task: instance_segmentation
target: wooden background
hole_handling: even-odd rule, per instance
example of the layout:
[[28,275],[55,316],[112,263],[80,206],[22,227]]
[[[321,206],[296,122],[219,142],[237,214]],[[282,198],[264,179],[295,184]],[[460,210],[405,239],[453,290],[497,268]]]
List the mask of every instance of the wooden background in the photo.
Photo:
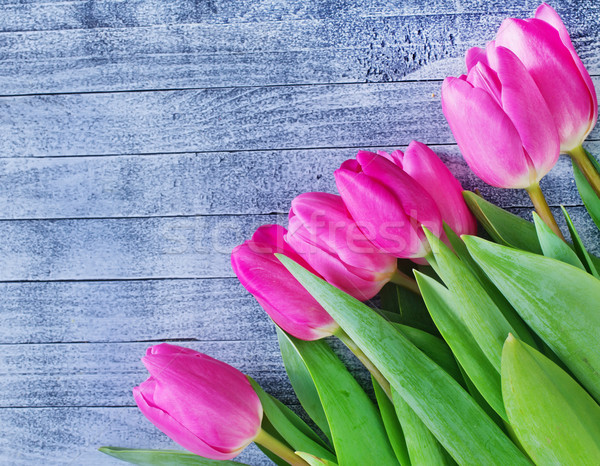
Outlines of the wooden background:
[[[506,16],[530,17],[538,3],[518,0],[393,0],[95,0],[6,0],[0,6],[0,462],[11,465],[120,464],[94,450],[101,445],[166,448],[174,446],[135,409],[130,389],[147,377],[139,359],[150,344],[169,339],[221,358],[256,378],[266,389],[294,407],[295,401],[283,372],[272,324],[235,279],[229,264],[229,251],[264,223],[283,222],[292,197],[307,190],[334,191],[332,171],[359,149],[404,147],[412,138],[433,145],[468,188],[480,188],[484,196],[528,218],[530,202],[522,192],[492,190],[467,172],[440,109],[440,80],[464,71],[462,56],[468,47],[486,43]],[[600,89],[600,7],[596,0],[552,2],[563,17],[582,58]],[[591,251],[600,252],[597,232],[585,215],[573,183],[569,160],[563,158],[542,183],[552,205],[567,204]],[[239,459],[254,465],[268,464],[252,446]],[[586,147],[600,155],[600,130],[594,130]]]

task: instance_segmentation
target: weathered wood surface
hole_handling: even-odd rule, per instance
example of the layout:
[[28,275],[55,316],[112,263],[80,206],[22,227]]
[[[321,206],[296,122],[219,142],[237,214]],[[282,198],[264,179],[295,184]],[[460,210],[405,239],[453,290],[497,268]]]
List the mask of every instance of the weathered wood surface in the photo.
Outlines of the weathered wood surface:
[[[5,32],[0,37],[0,55],[4,57],[0,80],[1,94],[112,91],[116,90],[248,86],[283,84],[398,81],[404,79],[437,79],[460,72],[463,62],[461,55],[467,47],[485,44],[507,15],[530,16],[537,5],[533,2],[431,1],[414,0],[393,2],[370,0],[362,2],[348,0],[278,1],[271,0],[249,1],[163,2],[159,0],[146,1],[24,2],[0,6],[0,26]],[[597,33],[600,22],[597,3],[593,0],[553,2],[569,25],[581,53],[593,73],[599,73],[600,62],[595,52],[599,46]]]
[[[441,144],[454,142],[441,110],[439,81],[360,84],[287,86],[144,92],[5,97],[0,100],[0,153],[12,157],[24,157],[138,154],[209,151],[213,152],[276,149],[389,146],[408,144],[414,138],[428,144]],[[596,128],[589,136],[597,140],[600,129]],[[596,88],[600,93],[600,78],[594,78]]]
[[[0,186],[11,186],[0,191],[0,220],[147,217],[184,217],[204,215],[250,215],[274,213],[288,214],[291,199],[303,192],[312,191],[336,192],[332,173],[345,160],[354,156],[356,148],[326,149],[239,152],[158,154],[145,156],[64,157],[0,159]],[[455,145],[432,146],[461,181],[466,189],[479,189],[484,197],[507,206],[522,207],[531,205],[527,194],[521,190],[498,190],[486,185],[469,170]],[[550,204],[579,205],[581,201],[577,192],[568,181],[571,176],[571,161],[564,155],[555,167],[541,182]],[[592,153],[600,153],[600,143],[592,142],[586,145]]]
[[[251,374],[269,391],[297,410],[279,357],[272,323],[233,277],[228,252],[262,223],[283,223],[292,198],[303,191],[335,191],[331,172],[360,148],[395,148],[415,139],[431,143],[467,187],[527,218],[530,202],[522,192],[488,188],[467,170],[441,113],[439,101],[441,78],[463,72],[463,52],[492,38],[503,17],[532,15],[537,1],[346,0],[300,0],[206,1],[118,0],[74,1],[25,0],[0,4],[0,314],[0,463],[14,465],[121,464],[94,451],[102,444],[136,447],[173,448],[173,444],[134,408],[129,390],[147,376],[139,359],[148,345],[167,340],[205,351]],[[579,51],[600,90],[600,5],[593,0],[552,2],[564,18]],[[542,184],[552,205],[566,204],[591,251],[600,253],[599,233],[584,212],[573,182],[569,160],[563,157]],[[238,459],[253,465],[269,464],[253,446]],[[361,381],[367,381],[357,362],[335,346]],[[600,155],[600,130],[595,129],[587,148]]]

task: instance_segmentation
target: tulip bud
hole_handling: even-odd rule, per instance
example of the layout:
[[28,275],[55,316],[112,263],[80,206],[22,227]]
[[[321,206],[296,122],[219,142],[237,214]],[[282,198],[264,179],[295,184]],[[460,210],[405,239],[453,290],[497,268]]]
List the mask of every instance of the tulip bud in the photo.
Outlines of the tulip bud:
[[454,176],[433,150],[426,145],[417,141],[412,141],[404,153],[397,150],[388,155],[385,151],[378,151],[378,153],[394,163],[423,187],[434,200],[441,214],[443,221],[447,223],[454,232],[459,235],[475,235],[477,231],[477,224],[475,218],[469,209],[463,197],[463,189],[460,183]]
[[[537,85],[548,107],[556,125],[560,138],[561,152],[568,152],[581,145],[596,124],[598,113],[597,96],[590,76],[575,50],[565,27],[556,11],[544,3],[536,11],[535,18],[525,19],[506,19],[499,29],[495,42],[497,46],[506,47],[516,54]],[[467,53],[467,67],[471,68],[483,52],[477,48]]]
[[300,195],[293,200],[289,216],[289,224],[286,240],[326,281],[358,299],[363,301],[374,297],[394,274],[397,268],[396,258],[377,249],[362,233],[346,208],[340,196],[324,193],[313,192]]
[[133,390],[135,400],[142,413],[157,427],[185,449],[203,457],[220,460],[227,460],[235,457],[254,440],[261,430],[261,423],[263,412],[259,399],[245,375],[227,364],[187,348],[166,344],[149,347],[142,361],[152,376]]
[[277,225],[265,225],[257,229],[252,238],[233,250],[231,258],[233,269],[241,283],[257,300],[277,325],[297,338],[305,340],[315,340],[331,335],[338,329],[338,325],[318,303],[287,270],[274,254],[279,253],[292,259],[314,274],[318,275],[312,267],[295,252],[285,240],[286,229]]
[[469,166],[482,180],[491,185],[504,188],[527,188],[539,182],[557,162],[559,154],[559,139],[555,124],[547,104],[531,76],[513,52],[490,41],[484,54],[470,55],[471,65],[468,75],[457,78],[446,78],[442,87],[442,108],[454,136]]
[[380,155],[365,151],[359,151],[356,158],[345,162],[334,173],[338,190],[349,212],[367,238],[383,251],[400,258],[422,258],[430,251],[429,247],[421,226],[425,226],[437,236],[442,234],[442,219],[438,208],[434,200],[421,185],[391,161]]

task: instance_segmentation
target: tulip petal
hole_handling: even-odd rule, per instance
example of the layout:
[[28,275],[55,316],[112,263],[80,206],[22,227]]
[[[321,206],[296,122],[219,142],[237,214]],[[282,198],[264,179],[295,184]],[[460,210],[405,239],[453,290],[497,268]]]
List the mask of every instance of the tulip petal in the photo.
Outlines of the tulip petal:
[[523,150],[518,132],[510,119],[489,94],[460,79],[450,77],[445,79],[442,88],[442,108],[454,136],[470,168],[485,182],[496,187],[513,188],[525,188],[530,186],[530,167]]
[[444,221],[458,234],[475,234],[477,230],[476,220],[465,203],[462,193],[463,189],[460,183],[452,174],[448,168],[428,146],[413,140],[409,145],[404,156],[404,171],[414,179],[432,196],[438,207]]
[[420,257],[425,255],[426,251],[416,230],[420,225],[411,225],[411,220],[404,212],[396,196],[386,187],[364,173],[356,173],[340,168],[334,172],[337,187],[349,211],[361,230],[369,240],[388,253],[400,258],[413,257]]
[[301,241],[313,245],[313,249],[322,249],[328,252],[331,256],[338,257],[345,265],[359,269],[364,269],[364,273],[359,273],[361,277],[368,280],[372,278],[374,273],[383,274],[391,274],[396,268],[396,259],[383,253],[366,238],[357,227],[340,196],[326,193],[305,193],[298,196],[293,200],[289,220],[289,229],[286,238],[295,250],[301,254],[306,261],[322,275],[322,271],[308,260],[305,252],[300,252],[297,244]]
[[[400,168],[385,158],[375,154],[369,155],[362,153],[358,153],[357,159],[363,168],[363,171],[369,176],[378,180],[384,185],[390,188],[406,214],[416,221],[417,225],[423,225],[429,229],[437,235],[441,234],[442,228],[441,215],[433,199],[419,184]],[[421,229],[417,227],[418,231]]]
[[370,280],[362,278],[357,275],[335,256],[323,250],[313,246],[301,240],[291,240],[293,245],[303,257],[314,269],[319,271],[325,280],[339,289],[362,301],[368,300],[374,297],[388,280],[378,280],[373,272]]
[[465,59],[468,72],[472,67],[481,62],[482,63],[489,66],[487,59],[486,51],[487,50],[479,47],[471,47],[466,53]]
[[511,51],[503,47],[497,47],[492,50],[488,50],[488,58],[496,72],[501,83],[501,95],[502,107],[504,111],[512,121],[519,135],[526,154],[531,160],[536,172],[535,182],[539,180],[553,168],[558,159],[560,151],[560,141],[553,118],[540,92],[532,78],[516,55]]
[[159,429],[169,437],[188,451],[204,457],[220,460],[228,460],[233,458],[240,453],[243,447],[230,452],[223,452],[213,448],[167,413],[154,403],[153,396],[156,381],[151,378],[133,389],[134,398],[141,412]]
[[570,53],[581,75],[584,80],[589,91],[592,102],[592,115],[590,115],[590,126],[589,131],[591,131],[597,122],[598,114],[598,104],[596,91],[590,75],[576,51],[573,45],[569,34],[560,17],[552,7],[544,3],[536,9],[535,18],[542,20],[548,23],[558,31],[561,40]]
[[518,19],[506,19],[497,33],[496,44],[509,49],[516,54],[533,78],[542,94],[555,121],[561,139],[561,150],[567,151],[581,144],[590,129],[590,117],[594,112],[589,90],[569,51],[564,45],[557,30],[548,23],[539,19],[522,20]]
[[275,252],[283,254],[302,264],[306,268],[314,273],[313,268],[284,241],[284,237],[287,232],[283,227],[276,225],[266,225],[259,228],[250,240],[234,249],[231,256],[232,266],[241,283],[257,300],[273,320],[287,332],[299,338],[312,340],[331,335],[338,327],[333,320],[305,289],[288,273],[274,255]]
[[[262,409],[259,399],[244,374],[227,364],[200,353],[192,354],[181,353],[166,355],[153,355],[144,357],[143,361],[153,377],[152,401],[158,406],[213,448],[223,452],[236,450],[245,445],[258,434],[262,417]],[[214,421],[207,422],[208,418]]]

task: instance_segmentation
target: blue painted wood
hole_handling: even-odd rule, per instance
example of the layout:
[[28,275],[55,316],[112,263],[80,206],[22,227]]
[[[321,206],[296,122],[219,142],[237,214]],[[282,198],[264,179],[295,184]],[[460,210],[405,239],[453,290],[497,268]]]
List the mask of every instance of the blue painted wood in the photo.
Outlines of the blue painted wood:
[[[527,218],[530,202],[522,192],[488,188],[467,170],[439,109],[440,79],[463,72],[463,51],[491,39],[504,16],[530,16],[538,2],[511,0],[445,2],[441,0],[235,0],[229,1],[95,0],[24,0],[0,5],[0,297],[0,463],[14,465],[121,464],[94,451],[103,444],[137,447],[171,448],[175,446],[134,408],[129,389],[147,376],[139,360],[148,345],[168,339],[212,354],[255,376],[267,389],[297,410],[277,352],[273,324],[233,277],[227,253],[263,222],[284,223],[290,200],[300,192],[315,190],[335,192],[331,172],[360,148],[395,148],[415,139],[433,144],[465,186]],[[571,32],[576,46],[600,89],[600,8],[595,0],[553,2]],[[541,184],[553,206],[566,203],[589,249],[600,254],[599,234],[585,213],[571,177],[569,160],[563,157]],[[253,465],[270,464],[251,446],[239,459]],[[360,381],[367,381],[357,362],[336,346]],[[596,129],[587,147],[600,155],[600,130]]]

